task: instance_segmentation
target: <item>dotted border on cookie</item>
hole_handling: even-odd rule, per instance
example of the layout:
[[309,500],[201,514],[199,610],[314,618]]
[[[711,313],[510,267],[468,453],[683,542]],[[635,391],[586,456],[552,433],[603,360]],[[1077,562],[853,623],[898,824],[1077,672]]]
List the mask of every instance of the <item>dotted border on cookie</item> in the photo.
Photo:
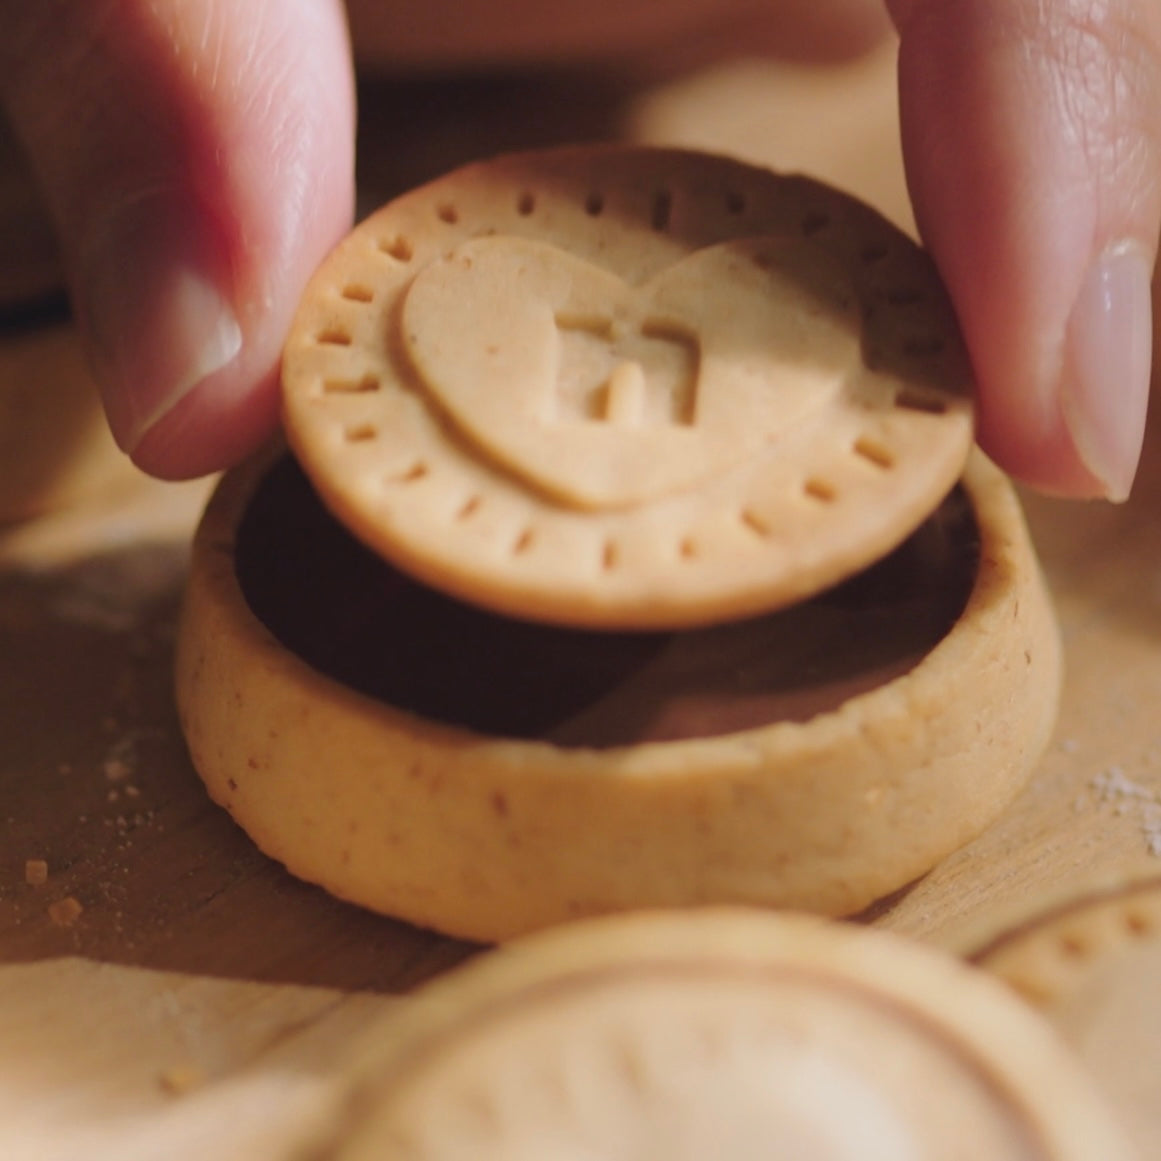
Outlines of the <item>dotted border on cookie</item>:
[[[610,148],[511,157],[461,170],[393,202],[360,225],[319,272],[303,303],[284,357],[285,410],[290,443],[327,504],[371,548],[431,585],[511,615],[589,626],[675,627],[743,616],[793,602],[842,578],[885,552],[917,525],[957,478],[973,435],[967,365],[943,292],[924,253],[866,207],[812,182],[682,152]],[[846,390],[844,406],[827,411],[795,435],[801,454],[757,456],[699,489],[623,511],[591,514],[557,506],[475,453],[428,397],[401,374],[402,352],[387,349],[402,295],[416,272],[470,238],[496,234],[529,237],[561,245],[632,280],[645,280],[694,249],[732,238],[788,233],[808,238],[850,266],[864,315],[864,353],[870,372]]]

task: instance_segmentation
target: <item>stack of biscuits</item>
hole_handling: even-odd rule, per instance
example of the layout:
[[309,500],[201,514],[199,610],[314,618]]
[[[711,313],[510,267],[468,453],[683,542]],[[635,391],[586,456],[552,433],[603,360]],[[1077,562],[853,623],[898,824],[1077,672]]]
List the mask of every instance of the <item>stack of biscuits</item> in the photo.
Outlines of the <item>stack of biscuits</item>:
[[197,534],[176,659],[178,703],[193,762],[212,795],[271,857],[343,899],[462,939],[514,942],[431,987],[355,1063],[349,1103],[318,1155],[337,1158],[980,1158],[1078,1161],[1129,1157],[1118,1128],[1070,1055],[1025,1006],[978,970],[878,932],[837,922],[914,880],[987,827],[1022,788],[1053,730],[1062,666],[1056,624],[1013,489],[973,445],[972,379],[950,307],[927,255],[877,214],[833,189],[715,157],[672,150],[602,146],[513,155],[467,167],[399,198],[363,221],[321,267],[306,293],[283,355],[285,441],[223,478]]

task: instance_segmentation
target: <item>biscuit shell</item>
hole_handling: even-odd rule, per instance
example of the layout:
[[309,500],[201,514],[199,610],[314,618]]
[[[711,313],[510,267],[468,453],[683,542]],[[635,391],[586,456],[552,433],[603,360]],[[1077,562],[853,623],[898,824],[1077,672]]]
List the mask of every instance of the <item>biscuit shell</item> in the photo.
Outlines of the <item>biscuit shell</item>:
[[196,535],[176,659],[177,700],[192,759],[209,790],[265,852],[338,896],[418,924],[476,940],[497,940],[587,914],[654,906],[738,901],[848,915],[922,874],[993,821],[1020,789],[1048,741],[1056,710],[1062,662],[1056,624],[1013,489],[1000,472],[976,454],[963,481],[982,536],[978,570],[966,607],[948,634],[911,671],[804,722],[782,721],[723,735],[598,749],[488,736],[420,717],[358,693],[318,672],[276,640],[244,600],[234,562],[238,526],[270,463],[257,460],[224,478]]

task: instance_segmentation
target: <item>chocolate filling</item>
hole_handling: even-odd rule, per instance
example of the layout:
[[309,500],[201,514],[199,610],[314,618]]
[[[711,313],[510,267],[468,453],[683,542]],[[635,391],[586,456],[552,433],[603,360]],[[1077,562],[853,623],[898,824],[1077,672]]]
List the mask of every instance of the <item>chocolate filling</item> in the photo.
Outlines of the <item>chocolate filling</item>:
[[238,582],[251,609],[284,646],[339,683],[423,717],[494,736],[546,739],[561,745],[598,747],[719,735],[782,720],[804,721],[908,671],[945,636],[964,609],[979,566],[979,535],[969,499],[959,487],[897,551],[859,575],[794,608],[711,628],[677,632],[596,632],[530,624],[487,613],[429,589],[391,567],[358,543],[325,510],[298,466],[286,456],[261,481],[241,522],[235,551]]

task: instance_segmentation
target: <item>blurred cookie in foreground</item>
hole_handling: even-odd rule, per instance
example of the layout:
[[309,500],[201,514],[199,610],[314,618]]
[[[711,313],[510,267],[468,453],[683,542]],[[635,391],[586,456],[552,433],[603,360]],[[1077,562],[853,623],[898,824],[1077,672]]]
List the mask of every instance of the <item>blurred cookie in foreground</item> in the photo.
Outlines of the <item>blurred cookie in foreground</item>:
[[351,1072],[351,1093],[332,1133],[310,1156],[328,1161],[580,1158],[622,1159],[793,1158],[797,1161],[896,1161],[967,1157],[1003,1161],[1126,1161],[1134,1155],[1086,1074],[1043,1021],[988,977],[947,956],[883,933],[799,917],[728,910],[631,916],[573,925],[495,951],[427,986],[365,1038]]

